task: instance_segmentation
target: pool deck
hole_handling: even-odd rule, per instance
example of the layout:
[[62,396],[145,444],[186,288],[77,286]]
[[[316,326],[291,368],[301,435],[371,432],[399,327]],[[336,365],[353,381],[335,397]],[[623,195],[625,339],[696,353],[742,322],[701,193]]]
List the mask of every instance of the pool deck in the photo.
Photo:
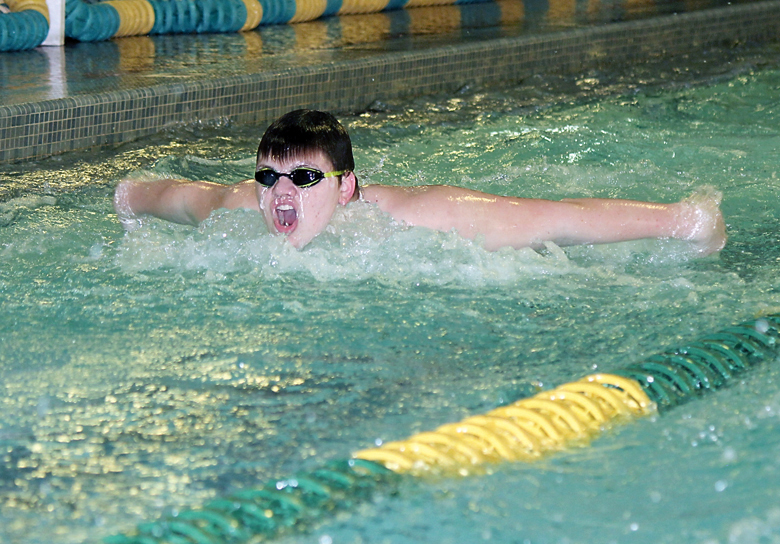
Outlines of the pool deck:
[[603,3],[596,1],[498,0],[492,3],[421,8],[371,14],[344,16],[290,25],[264,26],[255,31],[226,35],[139,36],[96,43],[67,42],[66,46],[0,54],[0,163],[45,158],[56,154],[131,141],[176,125],[207,122],[265,123],[287,111],[303,106],[342,113],[363,111],[377,101],[417,95],[452,92],[466,85],[518,81],[539,72],[570,72],[664,55],[671,56],[715,44],[775,40],[780,36],[780,0],[731,2],[721,1]]

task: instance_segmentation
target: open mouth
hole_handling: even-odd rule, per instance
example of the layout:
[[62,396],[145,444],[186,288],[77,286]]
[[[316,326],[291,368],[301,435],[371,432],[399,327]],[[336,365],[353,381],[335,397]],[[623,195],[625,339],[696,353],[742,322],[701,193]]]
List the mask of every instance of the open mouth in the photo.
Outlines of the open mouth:
[[291,204],[278,204],[274,210],[276,227],[281,232],[291,232],[295,227],[297,223],[297,211]]

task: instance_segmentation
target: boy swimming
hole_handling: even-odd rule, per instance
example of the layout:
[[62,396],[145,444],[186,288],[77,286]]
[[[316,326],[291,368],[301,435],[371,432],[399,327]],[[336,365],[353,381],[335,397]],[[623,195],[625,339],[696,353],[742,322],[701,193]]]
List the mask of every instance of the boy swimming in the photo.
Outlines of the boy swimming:
[[350,137],[343,126],[329,113],[311,110],[297,110],[282,116],[268,127],[259,145],[254,179],[230,185],[199,181],[164,179],[150,181],[124,180],[117,187],[113,204],[124,227],[131,230],[145,214],[178,223],[197,225],[217,209],[247,208],[261,213],[270,232],[284,235],[294,247],[301,249],[326,228],[337,208],[359,199],[373,203],[396,220],[411,225],[447,232],[454,230],[467,239],[481,238],[486,249],[541,247],[546,241],[562,245],[609,243],[650,238],[672,238],[688,241],[699,255],[706,255],[719,251],[726,243],[725,225],[719,208],[720,194],[715,191],[701,191],[680,202],[666,204],[616,199],[580,198],[557,201],[499,196],[463,188],[442,185],[410,187],[379,185],[360,187],[357,181]]

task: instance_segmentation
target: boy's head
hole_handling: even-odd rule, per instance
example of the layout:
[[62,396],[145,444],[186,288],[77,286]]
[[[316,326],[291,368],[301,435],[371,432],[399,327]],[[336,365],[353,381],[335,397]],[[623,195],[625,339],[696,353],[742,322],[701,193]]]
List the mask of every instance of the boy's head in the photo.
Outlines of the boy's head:
[[357,199],[359,195],[350,138],[343,126],[329,113],[310,110],[297,110],[282,116],[269,126],[262,138],[258,149],[255,178],[258,203],[270,231],[286,235],[288,240],[296,247],[302,248],[326,227],[337,207]]
[[354,161],[350,137],[345,129],[334,116],[326,112],[300,109],[287,113],[272,123],[263,135],[258,148],[258,159],[269,158],[280,160],[321,152],[329,159],[336,171],[354,171]]

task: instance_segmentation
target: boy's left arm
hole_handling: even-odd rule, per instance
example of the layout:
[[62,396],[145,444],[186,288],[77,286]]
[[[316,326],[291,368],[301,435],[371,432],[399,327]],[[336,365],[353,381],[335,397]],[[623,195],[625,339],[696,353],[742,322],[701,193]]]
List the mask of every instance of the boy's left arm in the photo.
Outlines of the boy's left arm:
[[395,217],[410,224],[445,231],[455,229],[466,238],[483,237],[486,249],[493,250],[508,246],[517,248],[541,246],[547,240],[563,245],[606,243],[651,238],[676,238],[692,242],[699,253],[708,254],[720,250],[725,243],[725,228],[719,208],[720,195],[713,191],[695,193],[692,197],[677,203],[664,204],[614,199],[571,199],[556,201],[496,196],[466,189],[446,186],[403,188],[394,186],[386,196],[377,201],[382,209]]

